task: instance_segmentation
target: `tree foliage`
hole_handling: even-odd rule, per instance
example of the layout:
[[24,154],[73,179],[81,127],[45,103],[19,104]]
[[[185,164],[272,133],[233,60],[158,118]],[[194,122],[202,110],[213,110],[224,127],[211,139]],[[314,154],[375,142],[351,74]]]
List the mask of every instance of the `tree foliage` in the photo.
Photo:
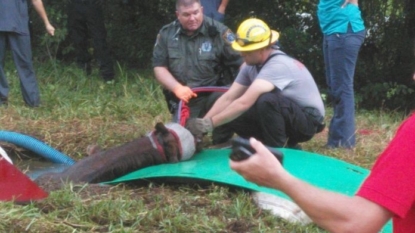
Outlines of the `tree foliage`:
[[[412,77],[415,65],[414,52],[415,24],[415,1],[409,0],[370,1],[363,0],[359,2],[367,30],[367,36],[360,53],[355,78],[356,101],[359,107],[374,108],[385,107],[406,110],[413,107],[413,95],[414,89]],[[235,31],[239,23],[246,18],[253,16],[260,18],[267,22],[271,28],[281,32],[280,42],[283,50],[302,61],[310,70],[323,92],[325,88],[324,66],[322,54],[322,35],[319,27],[316,13],[318,0],[298,0],[294,1],[276,0],[232,0],[228,6],[226,14],[225,24]],[[108,33],[107,39],[114,57],[119,62],[135,68],[151,68],[151,61],[152,51],[157,34],[161,27],[175,19],[175,0],[104,0],[105,21]],[[73,61],[74,56],[72,46],[67,36],[65,8],[68,0],[59,1],[43,0],[51,22],[56,26],[58,36],[52,39],[45,36],[44,29],[41,21],[31,11],[32,45],[36,50],[35,56],[39,59],[55,58],[65,61]]]

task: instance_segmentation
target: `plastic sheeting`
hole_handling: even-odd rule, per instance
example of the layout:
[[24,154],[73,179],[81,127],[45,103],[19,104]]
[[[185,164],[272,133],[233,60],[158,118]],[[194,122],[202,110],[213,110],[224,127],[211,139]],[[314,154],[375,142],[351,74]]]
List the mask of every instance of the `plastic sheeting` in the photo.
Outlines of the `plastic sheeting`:
[[[115,183],[124,182],[142,179],[163,178],[174,179],[181,179],[185,178],[196,179],[211,181],[270,194],[289,200],[291,199],[283,193],[279,191],[259,186],[253,183],[247,181],[229,167],[229,159],[230,149],[207,149],[197,154],[190,160],[172,164],[163,164],[141,169],[106,183]],[[321,188],[338,192],[351,196],[356,192],[362,182],[369,174],[369,170],[354,165],[334,158],[314,153],[304,151],[289,149],[280,149],[284,155],[284,162],[283,166],[293,175]],[[382,232],[392,232],[392,226],[390,221],[384,228]]]

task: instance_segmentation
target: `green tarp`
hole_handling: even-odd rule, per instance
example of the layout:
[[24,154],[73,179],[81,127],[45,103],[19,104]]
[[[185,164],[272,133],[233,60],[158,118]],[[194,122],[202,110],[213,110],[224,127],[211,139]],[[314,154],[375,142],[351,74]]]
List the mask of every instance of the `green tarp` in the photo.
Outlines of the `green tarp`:
[[[188,178],[204,180],[216,182],[248,189],[255,191],[268,193],[289,199],[286,195],[281,192],[267,188],[248,182],[229,167],[229,157],[230,149],[207,149],[195,155],[191,160],[173,164],[163,164],[141,169],[106,183],[115,183],[124,182],[142,179],[161,178]],[[280,149],[284,155],[284,167],[293,175],[321,188],[338,192],[351,196],[356,192],[362,182],[369,173],[369,170],[356,166],[334,158],[304,151],[288,149]],[[392,232],[391,221],[384,228],[382,232],[388,233]]]

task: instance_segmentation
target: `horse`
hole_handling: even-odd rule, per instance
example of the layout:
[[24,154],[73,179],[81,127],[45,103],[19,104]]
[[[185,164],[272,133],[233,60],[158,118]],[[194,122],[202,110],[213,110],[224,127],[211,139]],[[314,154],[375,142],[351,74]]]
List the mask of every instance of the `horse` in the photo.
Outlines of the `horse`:
[[104,150],[100,150],[97,146],[93,146],[88,149],[89,156],[80,160],[70,167],[60,173],[48,173],[41,176],[34,181],[39,184],[54,181],[60,181],[78,183],[99,183],[111,180],[139,169],[164,163],[175,163],[189,159],[201,148],[197,148],[195,137],[186,129],[178,123],[170,123],[164,124],[160,122],[155,125],[155,130],[144,136],[118,146]]

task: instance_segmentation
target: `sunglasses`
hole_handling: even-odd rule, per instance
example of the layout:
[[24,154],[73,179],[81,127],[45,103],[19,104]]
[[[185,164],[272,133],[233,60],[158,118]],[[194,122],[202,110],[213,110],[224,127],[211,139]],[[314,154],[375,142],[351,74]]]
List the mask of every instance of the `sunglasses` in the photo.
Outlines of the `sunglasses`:
[[253,44],[259,43],[265,41],[269,39],[269,44],[271,44],[272,38],[272,34],[271,32],[269,37],[259,41],[252,40],[241,38],[239,38],[237,34],[236,38],[237,39],[235,39],[238,44],[242,47],[244,47],[248,45]]

